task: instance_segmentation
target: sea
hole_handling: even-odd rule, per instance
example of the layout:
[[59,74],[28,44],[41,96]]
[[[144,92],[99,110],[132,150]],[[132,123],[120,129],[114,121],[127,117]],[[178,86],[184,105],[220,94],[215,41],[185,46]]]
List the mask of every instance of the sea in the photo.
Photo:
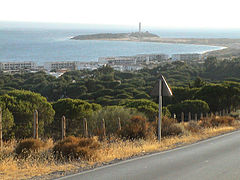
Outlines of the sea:
[[[133,27],[105,26],[101,25],[77,25],[79,26],[60,25],[28,23],[16,23],[0,22],[0,62],[25,61],[33,61],[40,65],[44,64],[44,62],[59,61],[77,61],[86,62],[97,61],[99,57],[118,56],[132,56],[140,54],[168,54],[170,57],[172,54],[187,53],[203,53],[209,51],[222,49],[224,47],[202,45],[180,44],[161,43],[149,42],[110,41],[94,40],[71,40],[71,37],[79,35],[101,33],[135,32],[137,29]],[[184,29],[170,29],[144,28],[150,32],[165,38],[240,38],[240,30],[210,30],[196,29],[192,30]]]

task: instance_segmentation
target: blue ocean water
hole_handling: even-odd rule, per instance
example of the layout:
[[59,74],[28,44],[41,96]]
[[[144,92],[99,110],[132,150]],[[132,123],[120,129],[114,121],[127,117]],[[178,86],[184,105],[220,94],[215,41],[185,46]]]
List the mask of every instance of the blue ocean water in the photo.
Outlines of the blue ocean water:
[[[108,29],[100,28],[72,28],[59,29],[49,28],[27,28],[21,27],[14,28],[8,27],[0,28],[0,61],[34,61],[41,65],[43,62],[52,61],[97,61],[98,57],[113,56],[119,56],[143,54],[162,53],[169,54],[169,55],[177,53],[200,53],[211,50],[216,50],[220,48],[215,46],[192,45],[184,44],[169,44],[149,42],[138,42],[116,41],[106,41],[86,40],[82,41],[76,40],[70,40],[71,37],[82,34],[88,34],[108,32],[116,33],[119,32],[129,32],[129,29],[106,28]],[[187,37],[187,34],[171,31],[154,29],[152,32],[164,37]],[[192,36],[197,37],[197,32],[192,32]],[[204,32],[200,35],[203,36]]]

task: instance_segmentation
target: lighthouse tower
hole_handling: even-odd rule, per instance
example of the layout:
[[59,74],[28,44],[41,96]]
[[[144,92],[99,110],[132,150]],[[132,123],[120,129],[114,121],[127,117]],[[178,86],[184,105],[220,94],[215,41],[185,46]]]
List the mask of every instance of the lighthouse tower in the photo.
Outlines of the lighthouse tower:
[[139,33],[138,36],[140,42],[141,40],[141,22],[139,22]]
[[139,22],[139,33],[141,33],[141,22]]

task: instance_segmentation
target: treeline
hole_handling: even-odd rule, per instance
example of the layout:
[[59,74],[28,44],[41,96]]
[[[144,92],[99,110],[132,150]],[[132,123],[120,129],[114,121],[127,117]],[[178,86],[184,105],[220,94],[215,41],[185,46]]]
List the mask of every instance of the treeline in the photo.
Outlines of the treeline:
[[18,74],[10,75],[1,73],[0,86],[0,93],[3,93],[9,90],[16,89],[21,89],[28,90],[39,93],[45,97],[50,101],[55,101],[64,97],[84,99],[88,101],[97,101],[100,103],[113,104],[113,99],[115,100],[115,104],[117,104],[119,99],[132,98],[139,99],[143,98],[150,99],[149,94],[153,85],[160,74],[164,75],[171,86],[172,87],[176,86],[193,87],[192,82],[196,80],[199,77],[209,83],[216,83],[226,81],[231,81],[240,82],[240,58],[229,60],[218,60],[214,57],[210,57],[203,62],[205,63],[187,62],[178,61],[170,63],[165,63],[153,69],[144,69],[137,72],[123,72],[115,71],[109,67],[103,67],[96,70],[90,71],[87,70],[67,72],[59,78],[56,78],[43,72]]

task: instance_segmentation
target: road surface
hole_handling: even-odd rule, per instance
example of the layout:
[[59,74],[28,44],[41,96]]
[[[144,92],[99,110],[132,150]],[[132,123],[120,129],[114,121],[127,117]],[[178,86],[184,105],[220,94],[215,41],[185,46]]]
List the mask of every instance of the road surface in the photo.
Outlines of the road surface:
[[59,179],[80,180],[240,180],[240,131],[236,131],[234,132],[216,137],[190,145],[167,151],[145,156],[125,161],[119,163],[98,168],[77,174],[64,177]]

